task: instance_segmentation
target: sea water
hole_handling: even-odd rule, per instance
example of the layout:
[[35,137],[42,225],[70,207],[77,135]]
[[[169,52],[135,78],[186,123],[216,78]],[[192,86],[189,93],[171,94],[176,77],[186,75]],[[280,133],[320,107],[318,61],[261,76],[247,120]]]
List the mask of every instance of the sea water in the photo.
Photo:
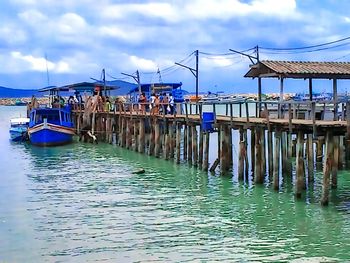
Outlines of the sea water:
[[[339,172],[338,189],[332,192],[329,208],[319,205],[322,171],[316,171],[316,182],[299,201],[294,198],[292,180],[283,182],[279,192],[275,192],[268,183],[257,187],[252,182],[240,183],[237,179],[237,169],[233,171],[233,177],[225,177],[204,173],[185,164],[177,165],[173,162],[143,155],[112,145],[101,143],[97,145],[76,142],[67,146],[44,148],[36,147],[26,143],[13,143],[9,141],[9,118],[25,115],[25,107],[0,107],[0,262],[216,262],[344,262],[350,260],[350,173],[346,169]],[[132,174],[141,167],[145,170],[145,174]]]

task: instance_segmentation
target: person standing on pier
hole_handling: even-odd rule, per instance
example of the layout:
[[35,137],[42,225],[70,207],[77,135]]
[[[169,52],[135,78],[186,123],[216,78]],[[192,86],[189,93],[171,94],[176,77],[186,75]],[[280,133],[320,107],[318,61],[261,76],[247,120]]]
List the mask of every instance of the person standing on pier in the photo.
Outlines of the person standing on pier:
[[146,111],[146,107],[147,99],[144,92],[142,93],[141,94],[139,98],[140,107],[139,108],[141,112],[141,113],[145,113]]

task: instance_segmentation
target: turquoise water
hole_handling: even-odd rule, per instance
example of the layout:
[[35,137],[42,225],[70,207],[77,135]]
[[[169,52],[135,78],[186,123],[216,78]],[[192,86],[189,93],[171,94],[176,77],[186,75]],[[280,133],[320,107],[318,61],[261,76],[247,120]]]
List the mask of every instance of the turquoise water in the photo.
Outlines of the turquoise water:
[[[269,185],[255,186],[251,183],[242,184],[237,181],[236,174],[233,178],[208,175],[186,165],[177,165],[172,162],[146,156],[103,143],[97,145],[76,143],[67,146],[50,148],[40,148],[25,144],[9,143],[8,124],[10,118],[25,114],[24,107],[0,107],[0,168],[0,262],[186,262],[329,262],[350,260],[350,172],[345,170],[339,173],[339,188],[332,192],[330,206],[325,208],[319,206],[321,171],[316,172],[316,183],[301,201],[293,199],[293,184],[284,181],[280,193],[274,192]],[[147,173],[138,175],[131,172],[143,167]]]

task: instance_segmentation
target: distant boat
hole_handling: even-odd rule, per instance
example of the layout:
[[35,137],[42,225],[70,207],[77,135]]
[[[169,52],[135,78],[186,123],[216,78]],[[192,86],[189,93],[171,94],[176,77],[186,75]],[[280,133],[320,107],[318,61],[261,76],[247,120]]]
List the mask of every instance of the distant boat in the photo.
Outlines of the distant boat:
[[15,102],[15,106],[23,106],[27,105],[27,103],[19,99],[18,98]]
[[20,118],[12,118],[10,121],[10,127],[9,131],[11,140],[16,142],[25,141],[28,139],[28,135],[27,132],[29,124],[30,119],[28,118],[18,117]]

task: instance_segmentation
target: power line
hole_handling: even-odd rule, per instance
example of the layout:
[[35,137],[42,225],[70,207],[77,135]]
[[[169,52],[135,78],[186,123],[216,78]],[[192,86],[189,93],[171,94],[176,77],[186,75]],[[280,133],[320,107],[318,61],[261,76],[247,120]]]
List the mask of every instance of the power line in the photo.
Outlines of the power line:
[[315,52],[332,49],[348,45],[350,44],[350,42],[346,43],[345,43],[329,47],[320,48],[316,49],[308,50],[296,50],[292,52],[292,51],[275,50],[275,52],[263,51],[260,53],[269,54],[293,54],[310,53]]
[[260,49],[280,51],[288,51],[295,50],[310,49],[325,46],[341,42],[345,41],[350,39],[350,35],[349,37],[347,37],[333,41],[320,44],[316,45],[307,46],[301,47],[285,48],[281,48],[263,47],[259,47]]

